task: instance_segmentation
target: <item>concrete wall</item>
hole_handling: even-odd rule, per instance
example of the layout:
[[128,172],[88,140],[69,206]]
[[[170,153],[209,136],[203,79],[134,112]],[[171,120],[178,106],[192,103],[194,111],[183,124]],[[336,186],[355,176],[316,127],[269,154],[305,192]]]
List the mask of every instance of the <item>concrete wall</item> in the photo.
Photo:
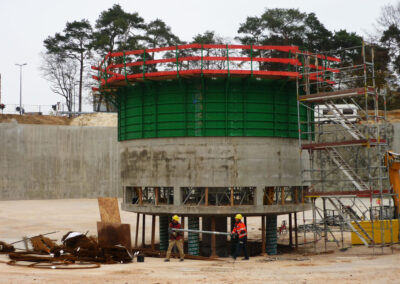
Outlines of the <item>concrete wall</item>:
[[397,153],[400,153],[400,123],[393,123],[393,131],[394,135],[393,136],[393,140],[391,144],[389,144],[389,149],[392,150]]
[[121,177],[123,186],[161,186],[166,187],[170,186],[177,187],[220,187],[239,186],[243,187],[256,186],[300,186],[301,182],[298,143],[298,139],[258,137],[181,137],[179,138],[169,138],[147,139],[124,141],[120,143],[121,159]]
[[92,198],[100,196],[121,196],[119,154],[116,128],[106,127],[53,126],[47,125],[31,125],[12,123],[2,123],[0,127],[0,200],[35,199],[78,198]]

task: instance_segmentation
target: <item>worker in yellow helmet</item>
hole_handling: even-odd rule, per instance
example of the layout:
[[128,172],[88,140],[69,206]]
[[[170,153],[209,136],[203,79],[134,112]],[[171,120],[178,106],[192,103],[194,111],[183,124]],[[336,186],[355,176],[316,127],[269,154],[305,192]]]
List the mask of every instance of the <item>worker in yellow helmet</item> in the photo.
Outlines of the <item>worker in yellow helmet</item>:
[[178,249],[180,256],[180,261],[184,261],[184,252],[183,247],[184,243],[183,236],[183,232],[178,232],[171,230],[174,229],[183,229],[183,228],[179,222],[179,217],[176,215],[174,215],[170,224],[169,225],[169,233],[170,237],[169,244],[166,257],[165,262],[169,262],[172,249],[176,245]]
[[237,256],[240,254],[242,249],[244,250],[244,256],[243,260],[249,260],[249,258],[247,250],[247,231],[246,226],[242,221],[243,216],[241,214],[237,214],[235,217],[235,224],[233,229],[232,234],[237,236],[238,240],[237,239],[236,249],[234,253],[233,257],[236,261]]

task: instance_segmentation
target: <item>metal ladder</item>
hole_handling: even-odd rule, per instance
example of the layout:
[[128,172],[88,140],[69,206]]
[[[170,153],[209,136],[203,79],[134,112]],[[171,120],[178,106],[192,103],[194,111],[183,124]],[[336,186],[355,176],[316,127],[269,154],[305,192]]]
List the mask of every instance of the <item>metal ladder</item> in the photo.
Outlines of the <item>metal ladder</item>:
[[349,179],[357,189],[358,190],[368,190],[369,187],[355,172],[346,162],[344,159],[336,149],[332,147],[327,147],[326,150],[332,160],[337,166]]
[[[339,198],[327,198],[336,210],[341,217],[342,219],[348,226],[351,230],[353,232],[357,235],[364,244],[364,245],[368,247],[369,246],[369,242],[373,244],[374,242],[370,235],[364,230],[357,219],[352,212],[341,202]],[[362,234],[359,234],[361,230]],[[357,226],[359,230],[356,229]],[[346,217],[348,216],[349,218]]]

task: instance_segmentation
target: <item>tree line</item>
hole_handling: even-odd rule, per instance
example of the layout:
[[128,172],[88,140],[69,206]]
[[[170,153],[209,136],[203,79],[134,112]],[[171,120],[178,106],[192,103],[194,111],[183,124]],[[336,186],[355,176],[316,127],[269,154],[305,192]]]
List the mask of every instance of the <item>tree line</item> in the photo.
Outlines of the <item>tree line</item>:
[[[52,36],[47,37],[44,41],[45,50],[42,55],[42,74],[50,83],[52,91],[64,98],[69,111],[73,109],[74,97],[78,97],[78,112],[82,111],[83,94],[93,82],[89,74],[89,66],[95,64],[110,52],[140,49],[145,49],[189,43],[211,44],[216,43],[232,43],[218,35],[213,31],[208,31],[195,35],[188,43],[179,38],[163,20],[159,19],[147,22],[136,12],[128,12],[117,4],[100,13],[94,25],[85,19],[66,23],[64,30]],[[305,50],[316,52],[333,51],[331,55],[340,57],[342,61],[351,64],[361,60],[361,54],[346,50],[346,48],[362,45],[362,35],[347,30],[329,31],[317,17],[315,13],[306,13],[296,9],[277,9],[267,9],[259,16],[248,17],[239,27],[234,42],[249,45],[296,45]],[[400,108],[400,91],[399,87],[400,65],[400,1],[395,5],[384,6],[376,24],[376,29],[367,38],[373,42],[376,52],[375,59],[377,86],[380,91],[387,91],[388,105],[394,108]],[[267,63],[260,63],[259,69],[268,69]],[[97,110],[103,102],[101,96],[97,101]],[[261,51],[253,51],[253,56],[262,56]],[[154,59],[154,54],[145,53],[145,57]],[[342,50],[335,54],[334,50]]]

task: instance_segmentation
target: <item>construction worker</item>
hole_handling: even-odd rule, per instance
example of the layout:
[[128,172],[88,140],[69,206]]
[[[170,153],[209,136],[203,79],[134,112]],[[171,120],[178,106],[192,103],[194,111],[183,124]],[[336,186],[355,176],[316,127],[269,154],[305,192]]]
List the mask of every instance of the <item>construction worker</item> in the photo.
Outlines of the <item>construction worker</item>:
[[179,222],[179,218],[176,214],[172,217],[172,221],[169,225],[169,233],[170,237],[169,244],[166,257],[165,262],[169,262],[171,253],[172,250],[175,245],[178,249],[180,256],[180,261],[184,261],[184,252],[183,248],[184,244],[183,236],[183,232],[178,232],[171,230],[174,229],[183,229],[180,223]]
[[249,260],[249,258],[247,250],[247,230],[245,224],[241,221],[243,217],[242,216],[241,214],[237,214],[235,217],[235,224],[233,229],[232,234],[237,236],[238,240],[237,239],[236,249],[233,256],[233,259],[237,260],[235,259],[240,255],[242,248],[244,251],[244,256],[243,260]]

